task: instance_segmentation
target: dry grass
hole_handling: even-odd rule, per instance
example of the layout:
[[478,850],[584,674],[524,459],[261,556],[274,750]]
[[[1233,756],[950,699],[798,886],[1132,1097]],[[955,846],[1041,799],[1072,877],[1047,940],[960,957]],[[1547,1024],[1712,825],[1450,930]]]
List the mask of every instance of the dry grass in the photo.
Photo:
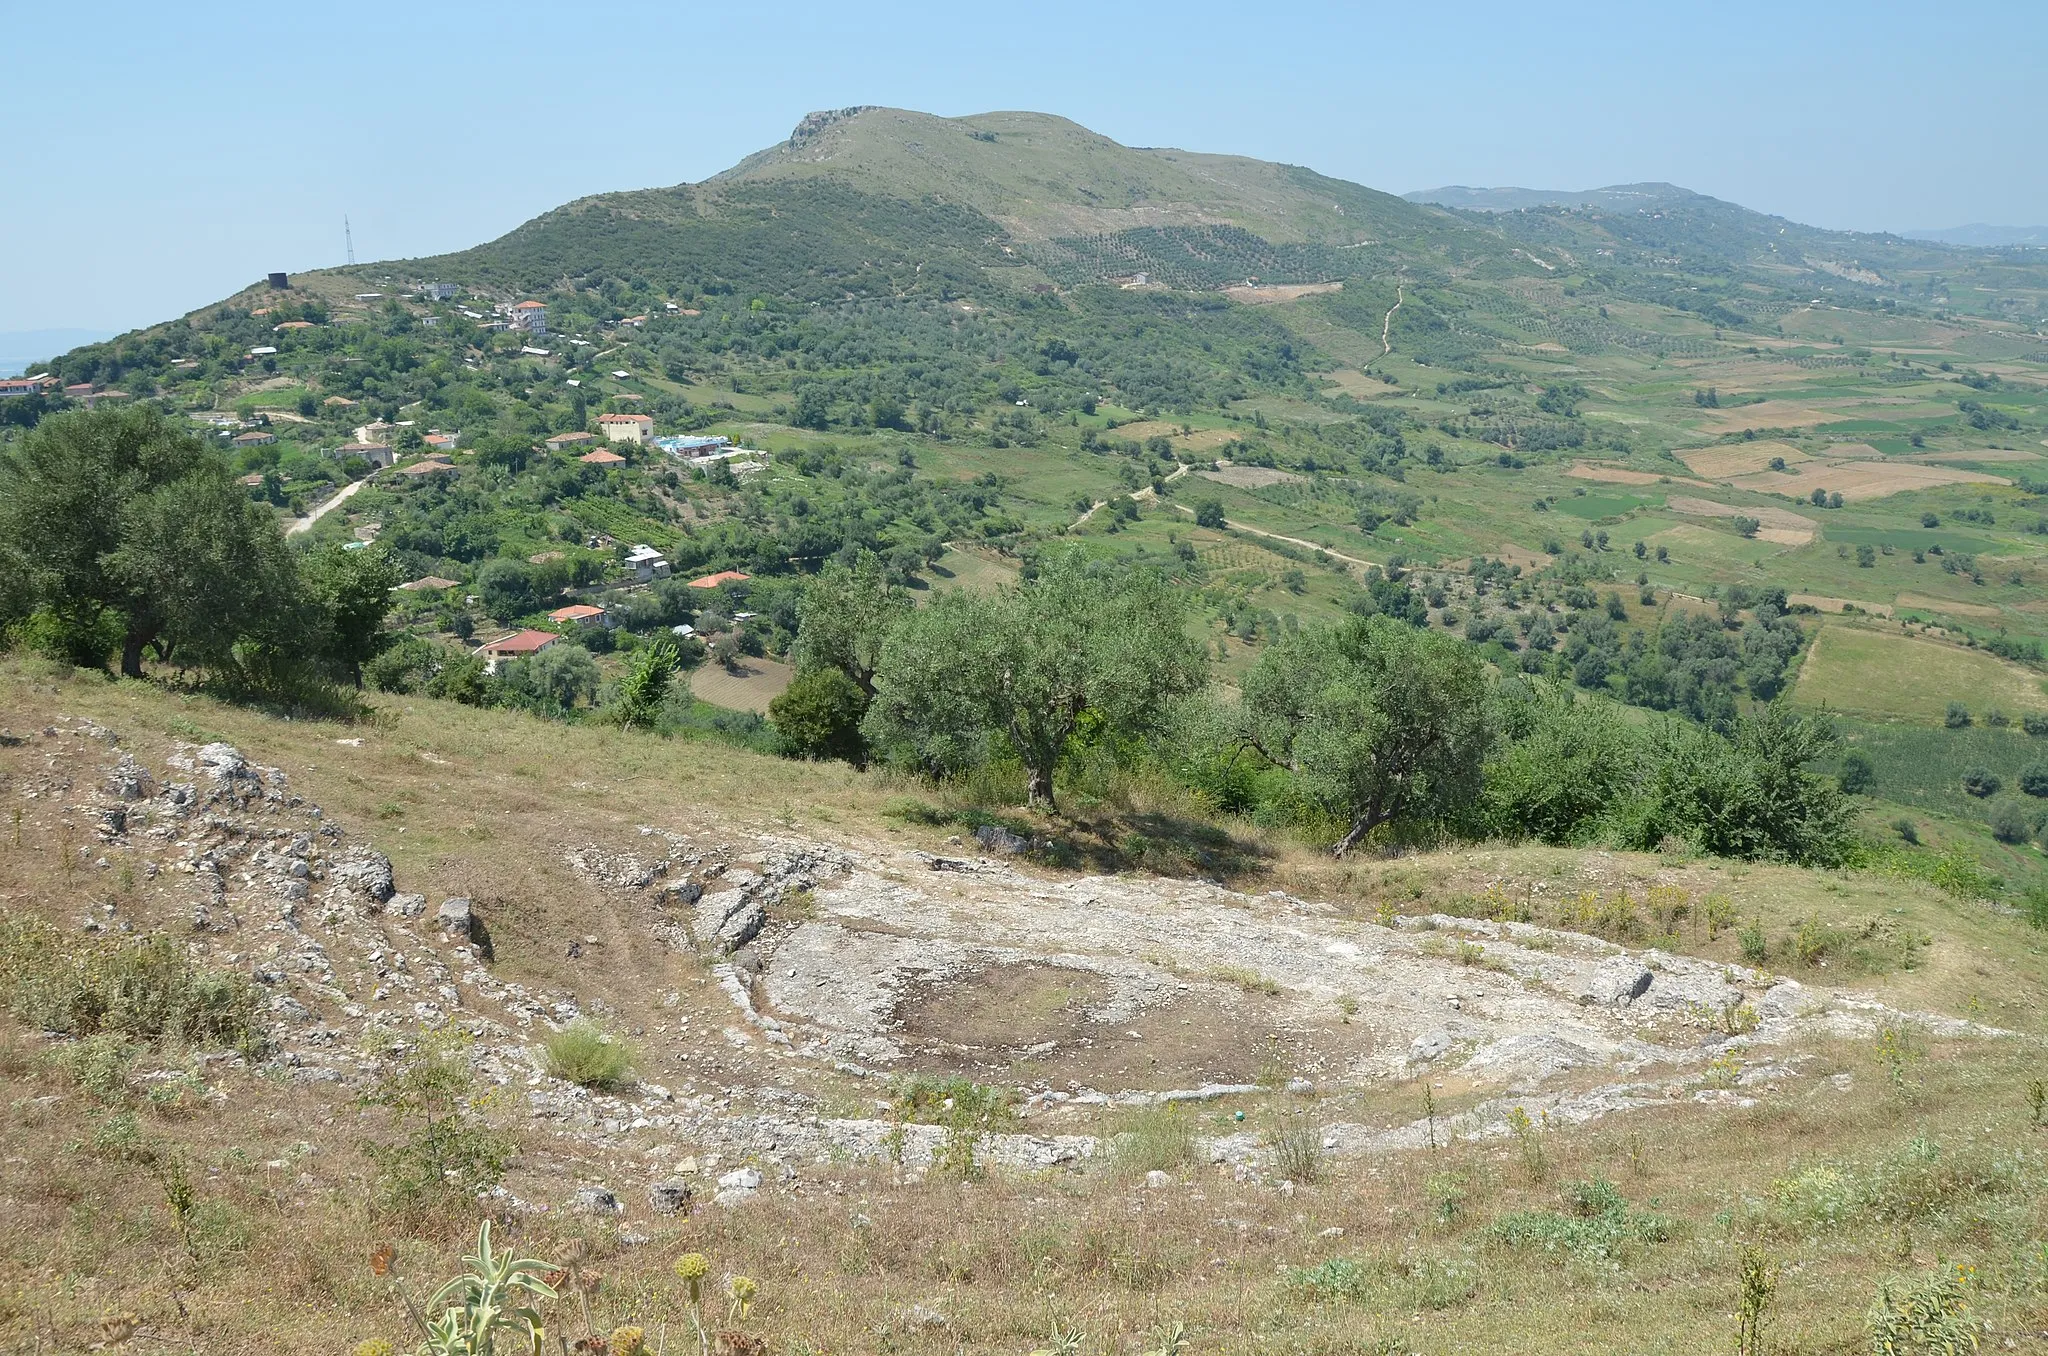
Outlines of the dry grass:
[[[1187,1108],[1185,1123],[1142,1126],[1143,1154],[1181,1179],[1161,1188],[1111,1164],[959,1181],[909,1181],[887,1164],[801,1163],[798,1183],[729,1210],[701,1203],[687,1220],[652,1215],[629,1185],[669,1171],[686,1145],[576,1142],[514,1116],[523,1151],[506,1185],[526,1200],[560,1203],[579,1182],[618,1187],[626,1216],[519,1215],[505,1229],[520,1252],[578,1266],[596,1328],[632,1320],[685,1345],[678,1253],[706,1254],[715,1294],[731,1272],[761,1285],[747,1328],[780,1350],[1015,1353],[1046,1346],[1052,1325],[1083,1334],[1083,1352],[1131,1352],[1181,1322],[1195,1352],[1404,1350],[1690,1352],[1729,1342],[1740,1243],[1759,1241],[1784,1263],[1773,1332],[1788,1352],[1859,1349],[1864,1309],[1880,1281],[1958,1262],[1978,1268],[1971,1305],[2020,1343],[2045,1327],[2041,1174],[1979,1171],[1986,1154],[2038,1154],[2025,1094],[2040,1065],[2031,1041],[1919,1045],[1896,1092],[1870,1041],[1813,1046],[1795,1077],[1543,1134],[1543,1181],[1509,1141],[1329,1161],[1326,1180],[1286,1193],[1190,1156],[1185,1134],[1273,1136],[1289,1123],[1400,1125],[1421,1116],[1421,1087],[1393,1081],[1319,1102],[1257,1097]],[[369,1259],[387,1241],[413,1295],[453,1269],[473,1225],[453,1217],[410,1237],[371,1217],[364,1140],[389,1130],[336,1089],[162,1051],[137,1063],[135,1087],[188,1067],[216,1095],[146,1099],[115,1112],[44,1060],[44,1036],[0,1026],[0,1347],[74,1352],[106,1339],[103,1318],[133,1313],[147,1348],[197,1352],[343,1351],[371,1336],[409,1343],[404,1314]],[[380,700],[375,720],[355,727],[285,721],[149,687],[0,664],[8,731],[24,735],[69,714],[111,725],[148,761],[177,739],[227,738],[397,861],[403,888],[477,896],[506,976],[606,997],[608,1025],[627,1032],[691,1020],[699,1080],[719,1087],[743,1073],[717,1065],[729,1003],[643,936],[643,920],[561,864],[564,842],[632,843],[640,821],[689,830],[722,816],[844,841],[896,840],[941,848],[949,827],[885,819],[880,782],[832,765],[800,764],[421,701]],[[2020,923],[1903,881],[1539,848],[1474,848],[1343,864],[1270,834],[1238,878],[1373,917],[1542,885],[1554,893],[1653,885],[1722,895],[1773,932],[1816,910],[1844,925],[1890,917],[1934,935],[1921,966],[1854,981],[1903,1006],[1956,1012],[2039,1033],[2045,961]],[[18,799],[57,745],[40,737],[0,751],[0,784],[26,811],[22,845],[0,856],[0,900],[66,922],[95,894],[119,888],[123,912],[146,923],[161,904],[148,885],[62,866],[64,798]],[[1821,1153],[1856,1165],[1891,1162],[1920,1134],[1937,1144],[1965,1191],[1815,1224],[1776,1205],[1775,1184]],[[1672,1221],[1672,1238],[1597,1259],[1504,1245],[1494,1226],[1515,1211],[1572,1211],[1571,1183],[1600,1177]],[[1355,1265],[1356,1298],[1320,1298],[1288,1276],[1335,1259]],[[180,1161],[195,1194],[181,1227],[162,1164]],[[1681,930],[1669,945],[1720,957],[1734,943]],[[571,1341],[585,1333],[581,1300],[549,1318]],[[1170,799],[1133,793],[1119,815],[1165,814]],[[1436,1095],[1445,1116],[1471,1103],[1453,1073]],[[648,1078],[682,1078],[650,1036]],[[563,940],[597,935],[583,962],[564,959]],[[1821,1003],[1835,984],[1826,970],[1800,976]],[[847,1082],[833,1094],[857,1102],[875,1090]]]

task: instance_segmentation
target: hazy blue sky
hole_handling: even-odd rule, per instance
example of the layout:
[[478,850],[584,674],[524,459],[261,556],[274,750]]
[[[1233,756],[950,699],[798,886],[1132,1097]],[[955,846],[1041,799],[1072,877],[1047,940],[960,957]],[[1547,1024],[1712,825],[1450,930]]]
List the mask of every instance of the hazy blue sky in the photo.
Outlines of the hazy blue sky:
[[1031,5],[405,3],[11,5],[0,115],[10,129],[9,210],[0,213],[0,332],[60,326],[126,329],[216,300],[267,271],[342,263],[342,216],[352,218],[359,260],[404,257],[470,246],[580,193],[697,180],[780,138],[810,109],[876,102],[953,115],[1006,108],[1057,112],[1131,145],[1168,145],[1288,161],[1395,192],[1451,183],[1569,188],[1661,179],[1819,225],[1873,229],[2048,221],[2039,139],[2048,109],[2048,3],[1971,3],[1530,3]]

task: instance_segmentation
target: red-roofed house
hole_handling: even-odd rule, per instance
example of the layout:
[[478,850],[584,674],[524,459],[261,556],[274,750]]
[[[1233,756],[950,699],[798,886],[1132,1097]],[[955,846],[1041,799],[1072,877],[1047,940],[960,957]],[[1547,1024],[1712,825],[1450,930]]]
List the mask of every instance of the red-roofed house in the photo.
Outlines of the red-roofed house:
[[459,434],[449,433],[432,433],[425,436],[423,441],[427,447],[437,452],[447,453],[456,450],[459,444]]
[[436,454],[398,469],[401,474],[417,477],[446,472],[453,472],[455,468],[452,463]]
[[496,674],[503,662],[536,654],[561,640],[560,636],[554,633],[528,629],[520,631],[480,646],[475,653],[484,658],[487,673]]
[[608,439],[615,442],[628,441],[642,444],[651,436],[653,421],[651,416],[640,414],[608,414],[598,416],[600,431]]
[[606,449],[597,449],[578,458],[581,463],[600,466],[626,465],[626,458]]
[[596,440],[594,435],[579,430],[555,435],[546,440],[546,446],[551,450],[556,451]]
[[609,615],[604,607],[586,604],[575,604],[554,610],[549,615],[550,620],[559,624],[594,625],[610,625]]
[[749,574],[734,570],[727,570],[689,580],[689,586],[693,588],[712,589],[726,583],[745,581],[751,578]]
[[336,454],[344,458],[353,457],[361,457],[373,467],[386,467],[393,464],[394,456],[392,448],[387,445],[369,442],[354,442],[341,445]]

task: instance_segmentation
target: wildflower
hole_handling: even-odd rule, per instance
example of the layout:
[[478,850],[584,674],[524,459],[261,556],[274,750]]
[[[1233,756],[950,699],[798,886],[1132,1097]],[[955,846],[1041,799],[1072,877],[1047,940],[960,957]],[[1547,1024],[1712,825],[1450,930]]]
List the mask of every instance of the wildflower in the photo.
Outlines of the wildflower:
[[732,1313],[739,1319],[745,1319],[749,1314],[752,1302],[758,1294],[758,1285],[751,1279],[742,1275],[732,1276],[728,1284],[728,1293],[731,1301]]
[[703,1254],[692,1252],[680,1256],[674,1265],[675,1274],[688,1284],[692,1306],[700,1302],[700,1291],[702,1279],[709,1273],[708,1261]]
[[645,1351],[644,1331],[641,1327],[628,1325],[616,1328],[610,1335],[609,1339],[611,1356],[642,1356]]

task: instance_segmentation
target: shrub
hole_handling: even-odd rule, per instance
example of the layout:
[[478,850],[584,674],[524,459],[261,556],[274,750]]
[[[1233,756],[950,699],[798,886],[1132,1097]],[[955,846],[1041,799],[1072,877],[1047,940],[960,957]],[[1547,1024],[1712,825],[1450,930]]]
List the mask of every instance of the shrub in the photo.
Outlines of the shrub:
[[2022,716],[2021,725],[2027,735],[2038,738],[2048,737],[2048,715],[2036,713],[2028,713]]
[[2037,797],[2048,797],[2048,762],[2035,762],[2027,765],[2018,773],[2017,784],[2026,795]]
[[1978,1335],[1985,1325],[1971,1313],[1960,1274],[1931,1273],[1909,1288],[1889,1281],[1881,1285],[1865,1316],[1871,1351],[1885,1353],[1926,1353],[1930,1356],[1976,1351],[1979,1347]]
[[1626,1244],[1667,1242],[1671,1235],[1671,1223],[1665,1216],[1631,1210],[1625,1197],[1605,1178],[1572,1183],[1563,1194],[1564,1211],[1544,1210],[1518,1212],[1504,1216],[1493,1226],[1494,1235],[1510,1247],[1535,1248],[1590,1260],[1612,1259]]
[[1876,779],[1874,766],[1868,756],[1862,752],[1852,750],[1843,756],[1837,778],[1841,791],[1846,794],[1864,794],[1874,786]]
[[1326,1169],[1326,1155],[1322,1129],[1318,1124],[1304,1118],[1293,1118],[1267,1135],[1266,1144],[1272,1156],[1273,1170],[1283,1179],[1301,1185],[1311,1185],[1322,1179]]
[[11,1013],[35,1028],[83,1038],[107,1033],[142,1042],[166,1040],[256,1052],[262,1044],[256,988],[245,976],[198,966],[170,937],[155,936],[136,941],[96,942],[67,936],[43,920],[24,914],[0,915],[0,989],[6,990]]
[[2032,824],[2018,806],[2008,803],[1998,807],[1989,821],[1994,838],[2009,845],[2017,845],[2027,843],[2033,834]]
[[836,668],[822,668],[805,672],[770,702],[769,715],[787,756],[810,759],[835,758],[858,764],[864,761],[865,749],[859,727],[867,705],[866,696],[852,679]]
[[614,1091],[631,1085],[633,1078],[633,1052],[624,1042],[613,1037],[596,1024],[585,1019],[577,1019],[561,1030],[549,1036],[544,1043],[546,1068],[550,1074],[600,1092]]
[[478,1096],[465,1035],[455,1028],[423,1029],[413,1041],[394,1046],[380,1079],[362,1098],[364,1103],[391,1111],[403,1136],[394,1143],[374,1142],[364,1146],[376,1169],[374,1204],[380,1214],[415,1226],[472,1207],[478,1194],[497,1184],[516,1146],[489,1128],[475,1112]]
[[1945,727],[1951,729],[1967,728],[1973,723],[1967,706],[1960,702],[1952,701],[1947,704],[1944,720]]
[[2002,780],[1992,771],[1980,765],[1974,765],[1963,772],[1961,783],[1962,787],[1971,797],[1986,798],[1996,793],[2002,786]]
[[1903,816],[1892,821],[1890,826],[1905,843],[1916,845],[1920,842],[1916,823],[1911,819]]

